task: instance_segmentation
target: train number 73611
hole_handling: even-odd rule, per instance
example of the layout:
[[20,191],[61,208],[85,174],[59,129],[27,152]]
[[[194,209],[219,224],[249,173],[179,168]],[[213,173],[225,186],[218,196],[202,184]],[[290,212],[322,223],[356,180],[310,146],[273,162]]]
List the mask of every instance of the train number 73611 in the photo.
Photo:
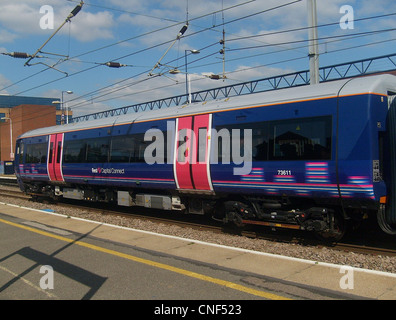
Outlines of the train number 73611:
[[288,175],[292,175],[292,174],[291,170],[287,170],[279,169],[277,171],[277,175],[288,176]]

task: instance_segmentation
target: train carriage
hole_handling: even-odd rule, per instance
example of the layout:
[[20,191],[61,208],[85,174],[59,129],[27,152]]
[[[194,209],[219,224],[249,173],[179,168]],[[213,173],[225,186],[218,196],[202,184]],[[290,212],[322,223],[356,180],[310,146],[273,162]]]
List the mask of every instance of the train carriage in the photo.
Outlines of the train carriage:
[[311,230],[325,237],[339,238],[344,234],[346,221],[359,221],[368,215],[377,215],[384,232],[393,233],[392,225],[396,225],[396,214],[393,208],[395,188],[395,114],[396,76],[380,75],[335,81],[311,86],[305,86],[253,94],[208,102],[201,102],[164,109],[34,130],[24,134],[17,140],[15,170],[19,184],[26,193],[84,200],[114,202],[126,206],[141,206],[199,214],[209,214],[222,221],[234,221],[237,225],[260,224],[267,226]]

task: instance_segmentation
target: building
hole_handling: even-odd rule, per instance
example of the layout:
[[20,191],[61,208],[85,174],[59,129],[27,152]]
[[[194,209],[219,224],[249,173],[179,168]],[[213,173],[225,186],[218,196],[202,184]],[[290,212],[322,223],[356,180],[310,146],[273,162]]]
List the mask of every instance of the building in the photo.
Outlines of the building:
[[[0,93],[0,118],[9,117],[9,113],[12,108],[21,105],[26,105],[49,106],[56,106],[56,124],[60,124],[64,122],[66,113],[70,121],[73,116],[72,111],[68,110],[67,112],[62,109],[61,102],[59,98],[49,98],[37,97],[21,96],[1,95]],[[62,110],[63,112],[64,116],[62,118]]]
[[[62,111],[60,99],[35,97],[0,95],[0,159],[1,163],[14,160],[15,144],[17,137],[26,132],[38,128],[51,126],[62,123],[66,120],[62,116]],[[72,112],[68,110],[68,118],[72,119]]]

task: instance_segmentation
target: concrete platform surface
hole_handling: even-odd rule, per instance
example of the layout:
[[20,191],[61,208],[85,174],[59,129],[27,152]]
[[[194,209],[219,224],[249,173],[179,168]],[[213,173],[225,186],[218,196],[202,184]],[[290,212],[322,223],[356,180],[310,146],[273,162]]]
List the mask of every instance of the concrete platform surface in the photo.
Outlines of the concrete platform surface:
[[90,236],[138,247],[204,263],[208,263],[231,269],[241,270],[247,272],[292,282],[298,284],[318,287],[342,293],[366,298],[386,300],[396,299],[396,274],[380,272],[293,258],[212,244],[190,239],[186,239],[100,223],[66,216],[54,213],[8,205],[0,203],[0,212],[11,216],[29,221],[33,228],[35,223],[46,226],[50,233],[52,228],[84,234],[89,233]]

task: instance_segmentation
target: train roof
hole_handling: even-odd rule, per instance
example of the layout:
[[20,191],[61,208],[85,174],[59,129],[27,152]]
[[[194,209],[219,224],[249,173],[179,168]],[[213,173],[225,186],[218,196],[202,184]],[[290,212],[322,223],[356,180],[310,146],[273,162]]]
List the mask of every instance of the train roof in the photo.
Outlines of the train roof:
[[387,95],[389,91],[396,92],[396,76],[387,74],[346,79],[311,85],[288,88],[232,97],[204,102],[199,102],[150,111],[145,111],[104,118],[97,120],[85,121],[63,125],[60,125],[32,130],[21,135],[20,138],[83,130],[118,125],[127,124],[133,122],[142,122],[151,120],[172,118],[204,113],[218,112],[224,110],[228,110],[252,107],[260,105],[270,105],[332,97],[353,95],[371,93]]

